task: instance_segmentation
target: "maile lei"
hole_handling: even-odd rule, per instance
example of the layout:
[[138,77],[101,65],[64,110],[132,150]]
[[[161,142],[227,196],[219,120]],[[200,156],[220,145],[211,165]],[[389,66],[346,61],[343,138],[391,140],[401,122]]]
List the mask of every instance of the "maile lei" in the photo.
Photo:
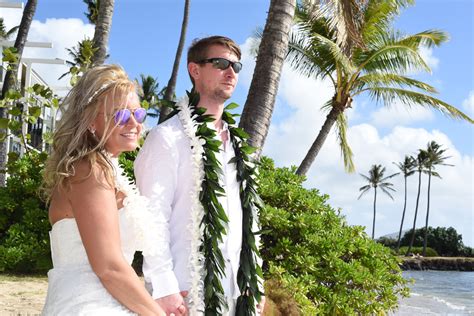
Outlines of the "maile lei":
[[[191,286],[189,296],[191,315],[203,314],[212,316],[221,314],[227,305],[221,280],[225,270],[225,264],[223,256],[218,246],[226,232],[226,225],[228,219],[222,206],[218,201],[219,196],[225,195],[225,191],[219,183],[219,176],[222,172],[221,165],[216,156],[220,149],[221,141],[216,139],[216,131],[207,124],[215,120],[212,116],[205,114],[205,109],[196,106],[199,102],[199,94],[191,90],[186,97],[175,105],[175,110],[171,115],[177,114],[190,141],[192,154],[195,184],[196,188],[191,199],[195,201],[191,208],[191,225],[190,230],[192,235],[191,251],[189,263],[191,274]],[[259,284],[262,277],[262,272],[257,262],[259,252],[255,241],[254,228],[254,218],[261,207],[262,203],[257,193],[256,172],[256,166],[250,156],[255,150],[244,141],[248,136],[243,130],[235,126],[234,114],[227,112],[238,105],[230,104],[224,109],[222,120],[227,123],[231,142],[235,151],[235,157],[228,163],[235,163],[237,172],[237,180],[240,184],[240,194],[243,215],[242,232],[242,244],[240,256],[240,264],[237,274],[237,281],[241,295],[237,300],[236,315],[255,315],[255,306],[261,299],[262,294],[259,289]]]

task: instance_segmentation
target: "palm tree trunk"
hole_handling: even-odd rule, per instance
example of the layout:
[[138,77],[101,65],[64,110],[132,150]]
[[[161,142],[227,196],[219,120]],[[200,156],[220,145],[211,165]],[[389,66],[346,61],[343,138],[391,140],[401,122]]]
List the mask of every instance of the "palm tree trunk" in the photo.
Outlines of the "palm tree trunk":
[[336,121],[339,114],[340,114],[340,110],[334,105],[331,110],[327,116],[325,121],[317,137],[310,148],[305,157],[298,168],[295,174],[302,175],[306,175],[306,174],[314,161],[326,139],[332,127]]
[[[18,70],[25,44],[27,40],[29,29],[35,13],[37,4],[37,0],[28,0],[25,6],[20,24],[18,29],[18,33],[14,45],[18,55],[18,64],[10,64],[10,69],[6,72],[2,89],[2,99],[4,99],[9,89],[18,89],[17,84]],[[8,151],[6,139],[0,141],[0,170],[4,170],[7,160],[7,151]],[[7,118],[7,113],[5,108],[0,108],[0,118]],[[4,186],[5,182],[5,173],[0,173],[0,186]],[[0,134],[4,133],[7,136],[7,130],[0,130]]]
[[407,250],[406,255],[408,255],[411,251],[411,249],[413,246],[415,235],[415,231],[417,216],[418,208],[419,204],[419,200],[421,188],[421,175],[422,173],[420,169],[419,174],[419,180],[417,196],[416,203],[414,219],[413,226],[412,234],[409,246]]
[[431,167],[428,172],[428,185],[427,204],[427,209],[425,225],[424,236],[423,246],[422,255],[425,256],[426,254],[427,241],[428,229],[429,214],[430,206],[430,196],[431,176]]
[[[173,66],[172,73],[170,78],[164,95],[164,99],[168,101],[172,101],[174,97],[179,67],[180,62],[182,53],[184,47],[187,28],[189,17],[189,10],[190,0],[185,0],[185,3],[180,37]],[[164,121],[171,111],[171,109],[167,107],[162,107],[160,110],[160,114],[159,119],[157,123],[158,124]]]
[[372,234],[372,240],[374,240],[375,230],[376,214],[376,205],[377,191],[377,187],[375,187],[374,190],[374,204],[373,206],[374,210],[373,217]]
[[[17,36],[14,45],[18,55],[18,62],[20,63],[25,44],[27,40],[29,29],[35,13],[37,4],[37,0],[28,0],[28,1],[24,9]],[[19,64],[11,64],[10,67],[5,76],[4,83],[2,90],[2,100],[6,94],[9,89],[14,89],[18,88],[17,85],[18,68]],[[3,117],[5,109],[0,108],[1,117]]]
[[95,30],[93,41],[94,48],[98,48],[93,57],[92,58],[92,63],[94,66],[103,64],[107,56],[107,50],[109,38],[110,31],[112,22],[112,18],[114,7],[114,0],[100,0],[99,10]]
[[296,0],[271,0],[267,19],[261,41],[252,80],[247,98],[243,110],[239,126],[245,130],[249,135],[248,143],[257,148],[256,157],[260,156],[263,147],[267,136],[279,84],[281,72],[288,48],[289,34],[292,25],[293,17],[295,12]]
[[406,210],[407,200],[407,178],[405,175],[404,193],[405,191],[404,200],[404,205],[401,222],[398,238],[396,250],[397,255],[399,252],[401,237],[402,232],[403,228],[404,219]]

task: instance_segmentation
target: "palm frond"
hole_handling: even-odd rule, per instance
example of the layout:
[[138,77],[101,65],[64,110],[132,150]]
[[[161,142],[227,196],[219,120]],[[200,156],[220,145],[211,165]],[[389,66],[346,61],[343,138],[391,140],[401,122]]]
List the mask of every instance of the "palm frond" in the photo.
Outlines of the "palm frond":
[[420,81],[404,76],[396,74],[390,73],[383,73],[373,72],[361,76],[357,78],[357,82],[358,86],[354,88],[355,92],[352,96],[355,96],[361,92],[366,88],[374,88],[382,86],[397,86],[403,88],[416,88],[425,91],[429,93],[437,93],[436,89],[430,85]]
[[471,123],[474,123],[473,119],[461,111],[445,102],[436,98],[419,92],[406,90],[404,89],[388,87],[376,87],[368,89],[368,90],[371,97],[377,102],[382,102],[387,106],[398,100],[410,107],[415,105],[419,105],[435,109],[448,116],[454,119],[460,119],[465,120]]
[[342,112],[337,116],[336,124],[338,140],[346,171],[347,172],[351,173],[355,171],[355,168],[353,160],[353,153],[348,143],[347,138],[347,130],[348,124],[346,115]]

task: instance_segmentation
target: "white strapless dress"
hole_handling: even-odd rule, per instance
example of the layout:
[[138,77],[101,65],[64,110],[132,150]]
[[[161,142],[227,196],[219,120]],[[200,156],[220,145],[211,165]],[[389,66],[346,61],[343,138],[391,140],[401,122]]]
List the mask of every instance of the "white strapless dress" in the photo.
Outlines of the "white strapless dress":
[[[42,315],[135,315],[122,305],[108,293],[90,266],[86,252],[82,242],[76,222],[74,218],[66,218],[55,223],[50,232],[51,251],[53,267],[48,273],[48,291]],[[139,195],[135,187],[128,183],[128,179],[121,175],[121,170],[115,161],[117,172],[116,182],[118,190],[124,192],[127,196],[124,200],[124,207],[119,210],[121,244],[124,257],[131,265],[136,249],[151,254],[156,254],[160,249],[154,249],[159,242],[160,235],[160,221],[148,211],[146,198]]]

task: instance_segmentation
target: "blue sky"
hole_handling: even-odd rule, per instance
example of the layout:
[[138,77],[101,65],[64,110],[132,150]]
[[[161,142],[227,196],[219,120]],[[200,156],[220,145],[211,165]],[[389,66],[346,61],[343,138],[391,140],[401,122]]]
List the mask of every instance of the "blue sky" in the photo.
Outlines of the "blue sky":
[[[473,216],[474,175],[473,127],[467,123],[454,121],[430,110],[418,109],[408,112],[399,104],[389,110],[362,97],[356,99],[352,110],[348,112],[349,122],[349,140],[355,154],[356,174],[345,174],[334,134],[330,135],[308,175],[306,186],[318,188],[321,192],[329,194],[331,205],[341,209],[349,224],[367,226],[369,235],[372,218],[372,197],[371,193],[358,200],[358,188],[365,184],[358,173],[367,174],[371,165],[380,163],[386,166],[388,173],[397,172],[392,162],[402,160],[405,154],[415,154],[418,148],[424,148],[429,140],[435,140],[446,148],[450,163],[456,167],[443,167],[438,170],[444,179],[433,179],[432,188],[430,226],[453,226],[463,237],[464,243],[474,247]],[[396,28],[407,34],[435,28],[449,32],[450,41],[437,48],[422,52],[433,71],[432,74],[413,74],[416,78],[424,80],[439,89],[439,98],[474,116],[474,43],[474,3],[470,0],[418,0],[415,5],[406,9],[396,21]],[[166,85],[170,75],[180,31],[184,1],[170,0],[117,0],[112,25],[109,62],[121,64],[133,78],[138,78],[140,73],[156,77],[162,86]],[[304,78],[285,66],[283,72],[271,127],[263,152],[274,159],[278,166],[298,165],[316,136],[326,115],[318,109],[331,95],[327,82]],[[207,0],[192,0],[186,47],[194,38],[217,34],[222,34],[231,37],[242,46],[244,67],[233,100],[243,106],[252,76],[254,59],[249,53],[250,39],[256,27],[264,27],[269,0]],[[83,13],[87,7],[79,0],[44,0],[39,2],[29,38],[36,41],[52,41],[54,49],[27,49],[24,56],[68,58],[64,48],[73,46],[86,35],[92,37],[94,28],[87,21]],[[379,199],[375,236],[392,233],[398,230],[403,204],[403,179],[399,177],[393,180],[396,189],[395,202],[383,196]],[[67,82],[56,82],[56,78],[68,69],[64,67],[37,65],[36,70],[53,86],[65,86]],[[412,225],[416,187],[416,176],[409,179],[409,198],[405,229]],[[190,86],[183,56],[177,87],[178,97]],[[4,17],[8,26],[19,24],[21,10],[0,9],[0,16]],[[424,181],[417,227],[424,224],[426,203]]]

